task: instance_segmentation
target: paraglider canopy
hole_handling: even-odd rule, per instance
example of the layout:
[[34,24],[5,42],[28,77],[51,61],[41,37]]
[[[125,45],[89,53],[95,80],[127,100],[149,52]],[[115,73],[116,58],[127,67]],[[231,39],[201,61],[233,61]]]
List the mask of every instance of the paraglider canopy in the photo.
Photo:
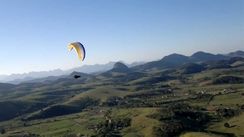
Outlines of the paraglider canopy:
[[74,48],[76,52],[80,61],[84,61],[86,54],[86,52],[84,46],[79,42],[72,42],[74,43],[70,43],[68,46],[68,50],[71,51],[72,51]]

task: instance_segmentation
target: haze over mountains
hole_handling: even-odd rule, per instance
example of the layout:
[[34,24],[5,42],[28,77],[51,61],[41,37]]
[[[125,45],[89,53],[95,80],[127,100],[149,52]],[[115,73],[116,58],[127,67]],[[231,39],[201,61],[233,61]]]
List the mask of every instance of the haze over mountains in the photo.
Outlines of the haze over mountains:
[[[2,75],[0,75],[0,82],[4,82],[16,84],[23,82],[30,81],[36,79],[44,78],[49,79],[55,79],[58,77],[56,76],[68,75],[73,72],[76,71],[91,74],[91,73],[95,73],[104,72],[113,68],[113,67],[116,62],[110,62],[106,64],[84,65],[80,67],[73,68],[68,70],[55,69],[55,70],[46,71],[32,72],[20,74]],[[130,68],[131,67],[142,64],[145,62],[133,62],[135,63],[127,64]]]
[[[244,57],[244,51],[238,50],[238,51],[227,53],[229,54],[213,54],[205,52],[200,51],[195,53],[190,56],[186,56],[179,54],[174,53],[164,57],[160,60],[146,63],[142,62],[137,62],[130,64],[125,64],[129,67],[135,70],[140,71],[147,71],[155,69],[165,69],[167,68],[179,66],[186,63],[193,63],[209,61],[213,61],[224,60],[228,59],[232,57]],[[4,75],[0,75],[0,82],[4,82],[8,83],[17,84],[24,82],[38,82],[48,80],[56,80],[60,78],[65,77],[71,73],[75,71],[78,72],[89,73],[87,74],[96,73],[101,73],[109,70],[112,69],[116,62],[110,62],[106,64],[85,65],[80,67],[79,67],[67,70],[63,70],[59,69],[48,71],[32,72],[21,74]],[[120,66],[122,65],[120,64],[116,64]]]

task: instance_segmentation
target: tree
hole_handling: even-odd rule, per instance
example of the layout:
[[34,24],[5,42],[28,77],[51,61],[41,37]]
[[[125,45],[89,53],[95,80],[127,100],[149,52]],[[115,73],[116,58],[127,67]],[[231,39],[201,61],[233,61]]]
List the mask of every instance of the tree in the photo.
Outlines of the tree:
[[229,128],[231,127],[229,123],[224,123],[224,127]]
[[6,132],[6,131],[3,127],[1,130],[1,134],[5,134]]

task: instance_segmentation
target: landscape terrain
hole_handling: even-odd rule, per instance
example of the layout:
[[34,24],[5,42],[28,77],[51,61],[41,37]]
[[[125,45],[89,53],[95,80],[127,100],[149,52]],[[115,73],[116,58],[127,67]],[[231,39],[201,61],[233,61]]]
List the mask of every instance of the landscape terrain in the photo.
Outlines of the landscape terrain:
[[[244,137],[244,51],[238,51],[225,54],[213,54],[200,51],[190,56],[186,56],[174,53],[164,57],[159,60],[131,66],[129,67],[123,63],[117,62],[110,70],[106,70],[95,73],[84,73],[77,69],[68,75],[46,77],[39,79],[32,79],[18,84],[4,83],[0,83],[0,137],[121,137],[172,137],[176,136],[183,137]],[[74,78],[75,74],[81,78]]]

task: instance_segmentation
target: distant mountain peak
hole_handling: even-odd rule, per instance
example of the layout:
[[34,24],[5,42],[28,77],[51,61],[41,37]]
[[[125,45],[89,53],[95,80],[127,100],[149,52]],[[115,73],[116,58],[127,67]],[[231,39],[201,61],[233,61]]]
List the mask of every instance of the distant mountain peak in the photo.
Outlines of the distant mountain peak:
[[223,60],[229,58],[223,55],[219,54],[217,54],[217,55],[201,51],[199,51],[197,52],[193,54],[192,53],[191,59],[194,61],[202,61],[217,60]]
[[179,54],[175,53],[174,54],[170,54],[170,55],[164,57],[161,61],[166,62],[174,63],[175,64],[176,63],[177,64],[181,62],[187,62],[189,59],[189,57]]
[[235,57],[244,57],[244,51],[238,50],[234,52],[230,52],[228,55],[228,56]]
[[[244,54],[244,51],[240,50],[238,50],[233,53],[241,53]],[[232,53],[234,52],[230,52]]]
[[116,62],[118,63],[115,63],[113,68],[116,69],[117,68],[121,68],[128,69],[128,68],[125,64],[121,62]]
[[173,54],[168,55],[162,58],[164,59],[177,58],[182,58],[182,57],[186,58],[188,57],[177,53],[173,53]]
[[213,54],[201,51],[199,51],[193,54],[192,55],[191,57],[198,57],[209,56],[213,56]]
[[118,63],[115,63],[112,70],[110,71],[119,72],[127,72],[131,69],[127,68],[129,67],[124,64],[125,63],[120,62],[116,62]]

